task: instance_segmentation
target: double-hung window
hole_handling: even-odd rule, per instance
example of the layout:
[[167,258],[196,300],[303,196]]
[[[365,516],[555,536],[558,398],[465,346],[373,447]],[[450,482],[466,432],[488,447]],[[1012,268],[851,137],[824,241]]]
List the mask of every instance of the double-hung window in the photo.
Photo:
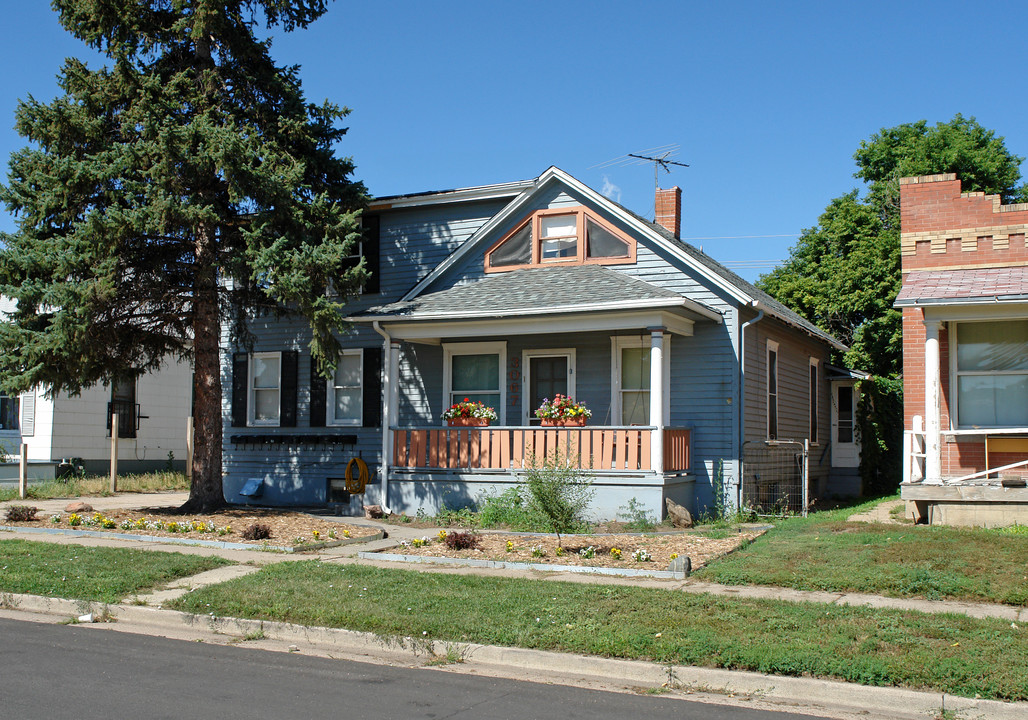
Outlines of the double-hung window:
[[[614,390],[612,416],[622,425],[650,425],[651,384],[651,342],[649,337],[615,336],[613,340],[612,386]],[[663,416],[668,422],[670,410],[670,337],[665,335],[663,345],[662,368],[664,393],[663,404]]]
[[506,342],[472,342],[444,344],[444,410],[455,403],[467,399],[473,402],[480,402],[496,411],[501,425],[505,422],[505,389],[503,378],[506,361]]
[[769,340],[767,344],[767,376],[766,380],[767,392],[767,436],[769,440],[776,440],[778,436],[778,380],[779,376],[778,355],[779,344]]
[[557,263],[572,264],[615,264],[635,262],[636,246],[629,239],[582,208],[562,208],[550,210],[539,210],[526,218],[496,244],[486,252],[485,272],[495,272]]
[[360,348],[341,351],[332,379],[328,380],[327,424],[331,426],[358,426],[362,424],[363,394],[362,379],[364,375],[363,360],[363,352]]
[[1028,428],[1028,320],[1010,320],[1008,321],[962,322],[955,325],[956,360],[956,388],[957,426],[963,428],[979,427],[988,428],[1011,427]]
[[17,397],[11,397],[5,394],[0,394],[0,430],[19,430],[19,424],[18,419],[19,413],[19,402]]
[[248,391],[249,425],[279,426],[280,422],[282,368],[281,367],[281,352],[257,352],[250,356],[248,380]]

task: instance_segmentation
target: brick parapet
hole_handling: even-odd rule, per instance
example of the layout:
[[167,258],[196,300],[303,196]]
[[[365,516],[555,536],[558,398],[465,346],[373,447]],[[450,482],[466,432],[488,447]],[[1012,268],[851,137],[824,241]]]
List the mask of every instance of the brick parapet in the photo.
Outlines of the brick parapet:
[[901,209],[901,250],[903,271],[926,268],[944,268],[999,267],[1028,265],[1028,203],[1002,205],[999,195],[987,195],[980,192],[962,193],[960,182],[953,173],[900,179]]

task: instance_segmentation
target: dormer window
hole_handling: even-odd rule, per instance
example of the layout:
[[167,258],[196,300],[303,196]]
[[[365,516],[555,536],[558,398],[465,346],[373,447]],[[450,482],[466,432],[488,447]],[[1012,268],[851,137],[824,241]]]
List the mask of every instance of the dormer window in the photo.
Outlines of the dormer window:
[[545,266],[559,263],[578,264],[618,264],[635,262],[635,244],[581,208],[573,209],[540,210],[525,219],[486,253],[485,271],[496,272],[536,266]]

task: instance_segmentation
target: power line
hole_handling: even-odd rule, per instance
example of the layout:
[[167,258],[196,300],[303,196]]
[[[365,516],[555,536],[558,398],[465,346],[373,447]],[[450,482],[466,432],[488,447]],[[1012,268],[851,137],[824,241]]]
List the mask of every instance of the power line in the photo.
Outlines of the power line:
[[680,239],[690,241],[695,240],[711,240],[734,239],[751,239],[768,238],[791,237],[799,237],[799,235],[794,233],[795,234],[781,234],[759,235],[722,236],[713,236],[695,237],[682,238]]

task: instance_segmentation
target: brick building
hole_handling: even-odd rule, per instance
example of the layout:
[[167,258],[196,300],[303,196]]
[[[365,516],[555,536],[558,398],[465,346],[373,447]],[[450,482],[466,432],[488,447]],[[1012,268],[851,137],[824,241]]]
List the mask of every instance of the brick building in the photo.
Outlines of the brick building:
[[1028,470],[1028,204],[1003,205],[998,196],[963,192],[955,173],[901,179],[901,244],[903,284],[895,305],[903,312],[905,419],[905,467],[901,494],[914,516],[932,523],[994,526],[1028,522],[1028,491],[1023,480]]

